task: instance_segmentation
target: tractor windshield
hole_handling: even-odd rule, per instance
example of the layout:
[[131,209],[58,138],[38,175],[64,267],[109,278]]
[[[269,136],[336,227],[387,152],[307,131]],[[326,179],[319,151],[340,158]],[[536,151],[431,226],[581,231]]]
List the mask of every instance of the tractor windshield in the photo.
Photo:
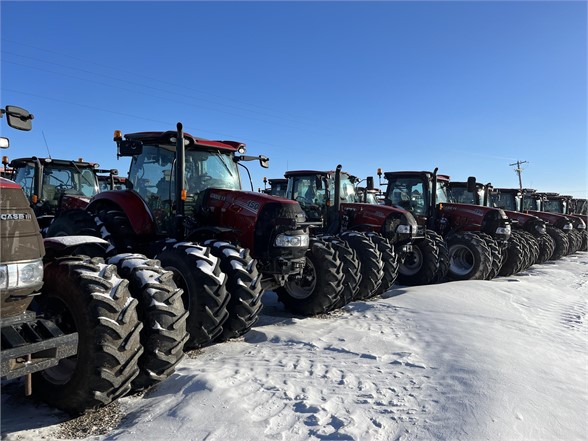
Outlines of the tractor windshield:
[[543,211],[553,213],[558,213],[565,214],[566,212],[566,202],[558,199],[548,199],[543,202]]
[[514,211],[518,211],[519,204],[520,200],[520,196],[512,193],[506,193],[496,192],[491,194],[491,206],[496,208],[500,208],[506,210]]
[[535,196],[531,194],[525,194],[523,197],[523,205],[522,210],[525,211],[530,210],[535,211],[539,211],[539,202],[536,196]]
[[[342,173],[340,177],[340,194],[341,202],[345,202],[352,203],[359,202],[359,198],[355,191],[355,187],[349,178],[347,174]],[[335,191],[334,193],[335,185],[335,176],[333,175],[329,177],[329,188],[332,189],[329,193],[329,200],[332,206],[335,202]]]
[[[175,173],[175,150],[171,147],[151,145],[143,145],[143,154],[133,157],[129,174],[129,178],[133,188],[146,200],[175,201],[175,187],[174,183]],[[212,151],[191,149],[186,151],[185,162],[185,176],[188,195],[195,195],[208,188],[222,188],[239,190],[241,186],[239,173],[236,164],[230,155],[223,154],[218,151]]]
[[[410,211],[416,216],[427,216],[427,194],[424,188],[423,182],[420,177],[397,176],[389,179],[386,194],[386,200],[394,206],[400,208]],[[442,198],[440,201],[438,195],[438,202],[447,202],[447,196],[444,187],[441,192]],[[441,186],[439,186],[437,191],[441,190]]]

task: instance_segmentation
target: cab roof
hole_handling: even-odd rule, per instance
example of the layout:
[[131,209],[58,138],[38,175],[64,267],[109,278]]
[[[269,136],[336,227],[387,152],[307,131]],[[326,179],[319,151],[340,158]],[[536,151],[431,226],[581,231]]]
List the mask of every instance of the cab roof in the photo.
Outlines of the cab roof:
[[[140,141],[144,143],[150,143],[170,145],[175,146],[175,141],[171,139],[177,137],[177,131],[166,131],[164,132],[139,132],[126,134],[124,135],[125,139]],[[228,151],[235,152],[241,147],[245,147],[245,144],[237,141],[230,141],[226,140],[222,141],[215,141],[196,137],[188,133],[184,133],[184,137],[188,142],[188,147],[194,147],[198,146],[211,148],[215,148]]]
[[45,166],[57,165],[58,166],[71,166],[74,164],[79,168],[89,168],[93,169],[99,166],[95,163],[75,160],[70,160],[47,158],[37,157],[33,156],[33,157],[18,158],[11,160],[10,165],[12,168],[28,164],[34,164],[37,160],[41,162]]

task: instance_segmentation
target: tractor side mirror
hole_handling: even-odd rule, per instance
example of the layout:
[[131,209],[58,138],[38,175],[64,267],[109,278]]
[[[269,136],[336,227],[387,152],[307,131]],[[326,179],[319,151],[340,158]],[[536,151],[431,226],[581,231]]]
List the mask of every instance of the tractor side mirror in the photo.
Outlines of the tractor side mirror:
[[367,177],[366,178],[366,186],[367,190],[374,190],[374,180],[373,176],[369,176]]
[[260,155],[259,158],[260,166],[263,168],[269,168],[269,158],[262,155]]
[[9,148],[9,139],[5,137],[0,137],[0,148],[6,149],[4,148]]
[[470,176],[467,181],[467,191],[471,193],[474,193],[476,190],[476,177]]
[[141,155],[143,146],[142,142],[134,140],[121,140],[117,142],[118,148],[118,156],[128,156]]
[[32,120],[34,116],[24,109],[16,106],[6,106],[6,110],[2,110],[2,113],[6,113],[7,117],[7,122],[9,126],[18,130],[26,131],[30,131],[32,128]]

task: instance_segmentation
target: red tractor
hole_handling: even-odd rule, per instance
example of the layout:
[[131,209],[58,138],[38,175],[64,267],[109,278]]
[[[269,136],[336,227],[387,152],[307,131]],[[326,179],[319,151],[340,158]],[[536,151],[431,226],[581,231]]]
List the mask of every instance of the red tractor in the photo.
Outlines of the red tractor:
[[552,238],[547,234],[545,222],[537,217],[512,210],[497,195],[490,183],[484,185],[476,182],[474,191],[469,191],[467,182],[450,181],[449,186],[449,197],[451,202],[464,203],[489,207],[502,208],[512,223],[511,238],[503,251],[502,264],[497,275],[508,276],[525,270],[535,263],[543,263],[551,258],[555,245]]
[[[412,242],[418,237],[417,224],[412,215],[404,210],[372,204],[360,203],[354,187],[358,179],[351,175],[341,171],[341,164],[333,171],[302,170],[285,172],[285,176],[288,180],[287,197],[298,201],[305,212],[309,221],[314,223],[312,231],[315,236],[344,243],[358,257],[361,279],[357,285],[354,280],[346,282],[346,287],[358,285],[358,289],[347,289],[347,298],[366,298],[382,293],[391,287],[398,276],[398,267],[412,251]],[[349,263],[346,273],[359,274]],[[369,186],[373,189],[373,179],[368,178]],[[436,253],[428,258],[436,260]],[[344,259],[349,262],[353,262],[354,258]],[[350,250],[344,250],[348,255]]]
[[55,216],[66,210],[79,209],[85,208],[92,197],[98,193],[99,189],[96,171],[98,164],[77,160],[65,160],[48,158],[30,157],[14,159],[10,163],[11,179],[21,185],[33,209],[42,230],[48,228]]
[[[232,141],[212,141],[185,134],[180,123],[176,131],[130,133],[123,138],[120,132],[114,133],[119,156],[131,156],[131,161],[126,190],[100,192],[91,201],[86,210],[96,219],[103,237],[107,238],[117,252],[138,252],[159,259],[165,268],[173,272],[175,281],[184,291],[183,299],[189,312],[188,329],[191,336],[189,346],[195,347],[244,334],[254,325],[262,308],[262,290],[311,284],[315,289],[303,291],[294,289],[292,295],[281,299],[292,312],[307,314],[325,312],[337,301],[343,285],[336,279],[338,264],[334,257],[310,243],[304,214],[297,203],[255,192],[242,191],[239,170],[244,161],[258,160],[263,167],[267,167],[268,159],[262,156],[244,156],[245,144]],[[309,263],[319,254],[320,266],[309,267]]]
[[[446,245],[447,254],[441,257],[442,266],[448,265],[447,277],[453,280],[487,279],[496,275],[502,262],[502,251],[507,245],[511,231],[510,221],[502,209],[454,203],[450,203],[447,190],[450,179],[445,175],[438,175],[436,168],[433,172],[423,171],[408,171],[386,172],[387,186],[385,200],[386,204],[403,208],[410,211],[415,217],[420,226],[430,234],[435,233],[442,236]],[[444,250],[443,246],[439,244],[439,249]],[[475,182],[469,182],[472,187]],[[381,177],[381,170],[377,172]]]
[[[185,327],[185,312],[181,303],[179,310],[169,303],[182,292],[167,280],[172,276],[154,263],[136,255],[113,256],[120,264],[120,274],[116,262],[81,255],[77,252],[90,244],[96,247],[108,245],[104,240],[89,236],[76,236],[42,239],[35,214],[20,185],[0,177],[0,275],[2,351],[0,376],[6,380],[24,376],[27,395],[32,393],[52,405],[72,413],[79,413],[107,404],[131,391],[143,389],[170,375],[183,356],[183,343],[187,338]],[[29,131],[31,115],[23,109],[7,106],[8,124]]]

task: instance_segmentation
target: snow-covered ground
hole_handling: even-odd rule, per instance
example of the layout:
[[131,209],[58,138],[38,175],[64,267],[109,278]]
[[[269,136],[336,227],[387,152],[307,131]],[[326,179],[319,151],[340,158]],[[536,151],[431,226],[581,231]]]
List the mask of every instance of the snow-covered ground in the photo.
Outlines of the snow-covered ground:
[[[175,374],[145,395],[123,398],[115,406],[124,418],[106,434],[86,439],[147,440],[433,440],[588,440],[588,253],[578,253],[555,262],[535,266],[521,275],[489,281],[469,281],[417,287],[396,287],[374,301],[352,303],[339,312],[321,318],[298,318],[285,313],[272,292],[265,294],[262,319],[244,338],[195,351],[183,360]],[[3,440],[37,440],[77,436],[67,431],[66,415],[20,396],[15,383],[3,384],[1,425]]]

